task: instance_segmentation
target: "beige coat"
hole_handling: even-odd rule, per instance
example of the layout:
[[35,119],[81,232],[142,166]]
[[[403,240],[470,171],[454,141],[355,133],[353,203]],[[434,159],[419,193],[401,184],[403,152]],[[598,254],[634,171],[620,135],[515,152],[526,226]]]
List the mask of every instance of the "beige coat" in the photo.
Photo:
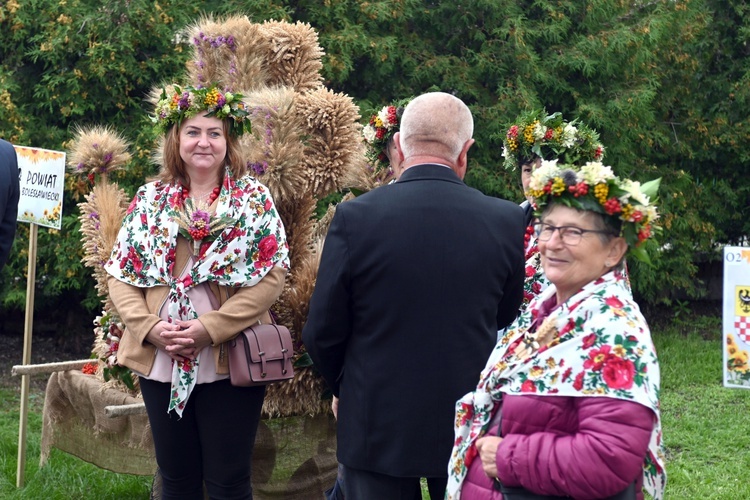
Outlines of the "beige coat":
[[[228,365],[224,343],[236,336],[242,330],[255,323],[270,323],[271,319],[268,310],[282,292],[286,271],[279,267],[275,267],[255,285],[250,287],[226,287],[210,282],[209,287],[221,305],[219,309],[201,315],[199,319],[212,339],[213,352],[218,374],[228,374]],[[160,321],[159,310],[166,300],[169,288],[165,286],[142,288],[124,283],[111,276],[108,280],[109,294],[117,311],[126,327],[121,340],[117,356],[119,363],[145,375],[150,374],[156,355],[156,347],[146,341],[147,334]],[[189,242],[182,237],[178,237],[174,270],[183,270],[190,255]]]

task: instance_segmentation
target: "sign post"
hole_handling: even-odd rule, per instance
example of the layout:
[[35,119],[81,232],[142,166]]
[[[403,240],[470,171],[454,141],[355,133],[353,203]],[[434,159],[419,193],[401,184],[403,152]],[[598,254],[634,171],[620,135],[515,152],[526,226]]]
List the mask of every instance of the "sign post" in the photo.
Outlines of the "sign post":
[[725,387],[740,388],[750,388],[750,362],[749,358],[750,348],[750,247],[734,247],[726,246],[724,250],[723,301],[723,358],[724,362],[723,373],[723,383]]
[[[17,221],[30,223],[25,319],[24,326],[23,365],[28,365],[31,361],[31,355],[36,268],[38,226],[41,225],[57,229],[61,228],[65,165],[65,153],[37,148],[14,146],[18,160],[20,188],[20,195]],[[25,474],[28,403],[30,382],[28,374],[22,375],[16,487],[23,487]]]

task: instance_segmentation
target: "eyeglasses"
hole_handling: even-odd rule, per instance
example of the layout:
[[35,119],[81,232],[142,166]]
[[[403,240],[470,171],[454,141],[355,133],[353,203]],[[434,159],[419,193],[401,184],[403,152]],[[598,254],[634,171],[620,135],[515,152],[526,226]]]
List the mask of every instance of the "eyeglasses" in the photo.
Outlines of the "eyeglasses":
[[588,233],[613,234],[609,231],[603,230],[597,230],[583,229],[572,226],[562,226],[558,227],[544,223],[537,223],[534,227],[538,241],[546,242],[550,240],[555,231],[559,231],[560,237],[564,244],[570,246],[574,246],[579,244],[584,234]]

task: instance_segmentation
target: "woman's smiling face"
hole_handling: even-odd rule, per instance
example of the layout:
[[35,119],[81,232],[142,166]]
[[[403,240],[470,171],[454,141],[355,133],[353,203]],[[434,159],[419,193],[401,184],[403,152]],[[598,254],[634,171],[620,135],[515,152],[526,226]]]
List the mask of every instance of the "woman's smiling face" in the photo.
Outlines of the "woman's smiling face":
[[216,118],[199,115],[189,118],[182,124],[179,135],[179,144],[180,156],[185,163],[188,174],[194,174],[203,169],[210,171],[218,171],[224,164],[227,151],[227,143],[222,120]]
[[[558,303],[564,302],[588,283],[607,273],[613,267],[619,263],[627,248],[623,238],[611,236],[607,237],[595,232],[584,232],[577,244],[571,245],[564,242],[559,230],[555,230],[547,241],[538,241],[542,265],[546,276],[557,288]],[[555,203],[542,217],[541,222],[558,228],[565,227],[575,228],[587,231],[601,231],[602,227],[597,227],[596,220],[598,215],[592,212],[578,210]]]

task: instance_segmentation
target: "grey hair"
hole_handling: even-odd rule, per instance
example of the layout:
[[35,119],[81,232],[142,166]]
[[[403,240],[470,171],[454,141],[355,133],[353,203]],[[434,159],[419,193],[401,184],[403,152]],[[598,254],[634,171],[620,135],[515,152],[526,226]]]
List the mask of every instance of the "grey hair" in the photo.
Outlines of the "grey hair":
[[412,100],[405,109],[400,127],[400,144],[405,158],[418,155],[427,154],[444,157],[448,160],[455,161],[458,157],[467,141],[472,138],[474,126],[472,114],[464,102],[455,96],[441,92],[434,92],[421,95]]

